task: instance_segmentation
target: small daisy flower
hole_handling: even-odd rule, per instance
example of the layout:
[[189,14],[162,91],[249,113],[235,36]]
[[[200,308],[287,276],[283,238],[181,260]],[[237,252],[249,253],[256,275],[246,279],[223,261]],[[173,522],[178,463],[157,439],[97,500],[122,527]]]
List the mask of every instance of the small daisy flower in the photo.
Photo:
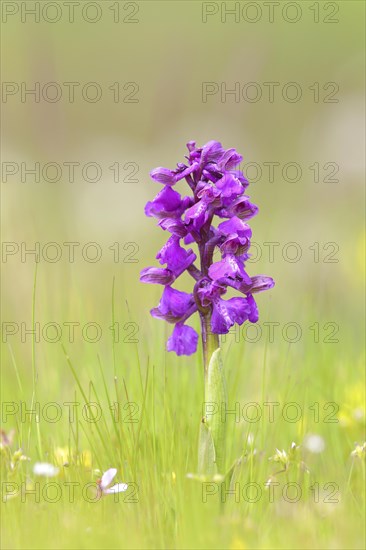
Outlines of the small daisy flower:
[[59,468],[49,463],[39,462],[38,462],[34,464],[33,471],[34,474],[39,476],[48,477],[53,477],[57,476],[59,472]]

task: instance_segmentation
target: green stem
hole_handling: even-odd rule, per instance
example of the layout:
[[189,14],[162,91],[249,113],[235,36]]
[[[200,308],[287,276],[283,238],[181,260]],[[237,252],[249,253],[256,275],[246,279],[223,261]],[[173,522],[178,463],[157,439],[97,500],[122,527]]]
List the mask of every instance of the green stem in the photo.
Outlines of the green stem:
[[218,334],[213,334],[211,331],[211,313],[210,311],[204,315],[201,314],[202,339],[204,364],[205,386],[205,394],[206,392],[206,384],[208,372],[209,363],[211,358],[214,351],[220,347],[219,338]]
[[204,407],[204,416],[201,423],[199,446],[199,473],[206,475],[213,475],[216,473],[225,474],[225,451],[226,419],[221,417],[221,410],[227,407],[226,386],[224,376],[218,335],[211,332],[211,311],[201,315],[202,335],[205,380]]

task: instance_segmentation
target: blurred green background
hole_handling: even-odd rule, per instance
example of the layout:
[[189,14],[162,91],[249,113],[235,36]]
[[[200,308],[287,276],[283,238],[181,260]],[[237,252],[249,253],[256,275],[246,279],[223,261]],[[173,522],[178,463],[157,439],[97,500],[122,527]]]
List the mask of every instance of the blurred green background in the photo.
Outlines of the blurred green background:
[[[149,365],[155,368],[153,392],[157,392],[159,402],[169,409],[172,421],[189,422],[194,434],[196,417],[185,409],[184,397],[196,380],[198,396],[202,390],[201,359],[164,354],[163,349],[171,328],[149,316],[149,310],[159,302],[161,287],[139,283],[139,270],[156,263],[155,256],[167,237],[144,212],[144,206],[161,188],[148,177],[154,166],[173,167],[184,160],[186,141],[195,140],[201,145],[214,138],[227,148],[234,147],[244,156],[243,166],[251,183],[248,193],[261,210],[251,224],[259,258],[248,263],[249,275],[264,274],[274,277],[276,288],[258,297],[262,336],[255,345],[229,334],[224,343],[225,363],[233,398],[251,400],[261,395],[262,365],[267,364],[266,396],[286,398],[289,386],[306,400],[336,401],[346,417],[364,400],[364,212],[364,3],[360,1],[276,3],[272,23],[267,2],[235,2],[161,1],[115,2],[106,0],[93,3],[82,1],[75,8],[74,22],[68,22],[69,11],[63,2],[40,2],[40,22],[23,11],[35,2],[2,2],[3,141],[2,146],[2,320],[8,324],[3,331],[3,400],[20,400],[15,364],[28,400],[32,394],[32,341],[23,328],[31,329],[33,291],[36,265],[34,254],[22,257],[21,250],[40,248],[35,297],[35,319],[41,326],[40,342],[35,345],[38,399],[60,402],[73,399],[75,386],[61,347],[63,343],[82,381],[99,380],[98,356],[110,383],[114,372],[138,388],[135,339],[143,373]],[[339,450],[328,458],[335,472],[364,434],[362,426],[347,421],[350,432],[329,432],[327,442]],[[267,450],[289,445],[294,433],[268,430]],[[88,323],[96,323],[103,333],[96,343],[86,341],[81,329]],[[98,102],[87,101],[80,92],[87,83],[95,83],[102,94]],[[281,331],[288,322],[301,328],[300,340],[291,344]],[[45,339],[42,330],[48,322],[62,326],[62,338],[51,344],[52,328]],[[59,445],[66,445],[68,436],[55,433],[51,424],[43,425],[44,433]],[[119,323],[120,341],[112,347],[112,292],[114,287],[114,320]],[[246,83],[254,83],[248,95],[259,89],[262,95],[256,103],[244,98]],[[44,84],[50,83],[49,96],[61,89],[60,100],[52,102],[43,98]],[[283,91],[294,94],[294,81],[302,92],[299,101],[284,100]],[[309,534],[296,540],[299,549],[316,544]],[[272,541],[270,533],[264,544],[284,547],[279,531]],[[22,99],[22,90],[33,88],[40,85],[39,102],[30,93]],[[265,323],[280,323],[271,342]],[[72,343],[64,323],[78,323]],[[63,255],[55,263],[42,257],[42,250],[52,258],[57,248]],[[75,100],[70,103],[66,83],[75,82]],[[74,262],[70,262],[66,243],[76,243]],[[33,168],[39,162],[40,182],[25,170]],[[191,282],[184,277],[174,287],[189,290]],[[56,178],[54,164],[42,175],[46,163],[57,163],[62,173]],[[165,405],[166,382],[171,390],[172,404]],[[273,101],[269,100],[268,82],[276,83]],[[362,547],[361,536],[356,534],[350,547]],[[91,262],[96,249],[89,243],[96,243],[102,258]],[[75,163],[75,178],[69,178],[69,163]],[[355,531],[342,525],[345,540]],[[217,93],[204,96],[206,82]],[[329,547],[342,547],[329,536]],[[233,15],[225,14],[225,9],[240,9]],[[268,163],[276,163],[272,179]],[[274,243],[274,257],[265,243]],[[237,87],[240,97],[227,92]],[[320,333],[314,342],[314,324]],[[146,524],[154,526],[153,514]],[[98,181],[92,181],[97,166]],[[17,333],[6,332],[16,325]],[[81,171],[90,162],[89,172]]]
[[[310,302],[314,308],[312,322],[337,322],[342,341],[352,339],[354,351],[362,349],[363,329],[363,193],[362,180],[364,141],[363,127],[364,101],[363,2],[300,2],[296,10],[285,2],[274,8],[274,22],[269,22],[269,7],[259,1],[249,9],[241,2],[235,16],[226,14],[220,3],[182,2],[119,2],[119,24],[115,3],[104,1],[81,12],[87,1],[75,8],[74,23],[69,23],[69,12],[62,2],[41,12],[39,24],[17,3],[3,3],[3,82],[19,85],[19,92],[3,97],[3,163],[16,163],[16,174],[5,175],[11,168],[3,165],[2,206],[3,242],[15,242],[20,252],[3,257],[3,320],[30,323],[32,290],[35,266],[32,254],[22,263],[20,249],[55,242],[62,248],[62,258],[54,264],[41,258],[38,268],[37,317],[40,322],[99,322],[107,335],[113,276],[120,313],[128,319],[127,300],[132,321],[140,326],[140,341],[148,353],[150,319],[147,311],[156,304],[161,288],[138,283],[139,269],[156,263],[154,256],[167,237],[143,213],[144,204],[156,194],[160,187],[149,179],[149,171],[157,165],[173,167],[184,159],[186,142],[194,138],[200,145],[211,139],[221,140],[225,147],[235,147],[244,155],[244,163],[257,163],[248,167],[247,176],[255,180],[248,191],[261,210],[253,222],[253,240],[263,248],[261,258],[248,267],[250,274],[265,273],[277,280],[275,290],[259,297],[262,321],[297,322],[307,331],[301,314]],[[214,83],[225,91],[255,81],[263,96],[255,103],[218,93],[201,99],[204,82]],[[22,102],[21,87],[33,88],[37,81],[41,86],[55,81],[63,92],[59,101],[53,103],[30,95]],[[93,104],[83,99],[80,89],[88,82],[96,82],[102,91],[101,100]],[[103,257],[94,264],[84,260],[80,249],[89,242],[99,243]],[[282,91],[287,82],[298,82],[303,97],[294,103],[283,100]],[[39,369],[46,369],[47,377],[58,376],[58,369],[47,369],[47,346],[40,346]],[[299,262],[284,261],[282,252],[295,256],[296,248],[285,249],[290,241],[302,247]],[[59,182],[49,182],[57,174],[52,166],[44,179],[41,170],[50,161],[61,166]],[[90,182],[96,172],[91,167],[85,179],[81,170],[89,161],[99,166],[99,182]],[[64,242],[78,242],[74,263],[70,263]],[[35,183],[33,174],[21,174],[38,162],[41,169],[40,183]],[[74,103],[69,103],[66,82],[76,82]],[[277,82],[273,103],[268,100],[267,82]],[[70,182],[66,163],[76,162],[74,182]],[[110,85],[120,83],[120,101],[116,103]],[[19,346],[23,361],[29,359],[30,345]],[[277,243],[272,263],[265,242]],[[299,178],[291,167],[283,171],[288,162],[300,165]],[[313,84],[319,82],[319,102],[314,102]],[[314,261],[314,243],[319,243],[319,262]],[[135,103],[123,102],[136,88]],[[277,163],[272,181],[267,163]],[[119,182],[109,166],[120,166]],[[330,81],[340,88],[332,95],[333,87],[321,89]],[[93,24],[82,19],[82,14],[89,19],[100,18]],[[228,2],[225,9],[232,10],[236,3]],[[12,341],[20,343],[20,333]],[[337,102],[324,102],[328,96]],[[124,84],[136,83],[124,90]]]

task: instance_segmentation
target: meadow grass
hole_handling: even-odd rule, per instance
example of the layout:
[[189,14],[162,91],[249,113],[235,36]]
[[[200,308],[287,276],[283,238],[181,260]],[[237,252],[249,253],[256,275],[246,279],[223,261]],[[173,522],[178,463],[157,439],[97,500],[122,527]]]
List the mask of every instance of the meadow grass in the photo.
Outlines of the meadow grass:
[[[314,331],[303,330],[300,340],[291,344],[278,334],[273,341],[264,333],[257,342],[245,341],[238,332],[227,335],[222,344],[228,391],[228,412],[221,417],[227,425],[227,470],[232,467],[231,494],[226,494],[220,479],[197,479],[197,447],[199,423],[203,413],[203,367],[200,355],[178,358],[164,350],[167,326],[146,318],[141,311],[138,342],[114,341],[111,333],[107,342],[94,344],[83,341],[50,343],[4,344],[3,357],[7,366],[7,375],[3,382],[3,407],[14,401],[20,410],[3,418],[2,429],[8,434],[15,429],[11,445],[2,444],[2,547],[10,548],[364,548],[363,534],[365,469],[364,452],[351,456],[356,444],[364,441],[364,389],[360,353],[352,344],[345,349],[348,333],[343,331],[342,351],[336,342],[314,342]],[[118,468],[116,480],[129,483],[128,491],[115,496],[107,495],[93,502],[95,481],[110,467]],[[124,325],[131,321],[130,310],[116,306],[114,282],[108,320]],[[49,462],[59,467],[58,476],[50,478],[35,476],[32,470],[35,461]],[[311,305],[300,313],[302,327],[312,326],[314,316]],[[39,403],[39,416],[22,414],[21,401],[29,408]],[[31,317],[37,319],[37,294],[35,277]],[[50,402],[58,404],[62,417],[51,423],[57,412]],[[311,434],[322,437],[315,440],[315,449],[308,443]],[[72,416],[67,402],[77,402]],[[263,300],[264,318],[270,301]],[[76,483],[72,498],[70,482]],[[256,339],[249,331],[246,339]]]
[[[365,440],[364,309],[364,195],[360,184],[363,165],[361,119],[364,85],[364,2],[298,2],[304,15],[297,25],[284,20],[277,5],[275,25],[269,21],[267,5],[258,24],[221,20],[220,12],[203,25],[200,2],[139,2],[139,25],[112,25],[110,5],[98,26],[78,19],[70,26],[65,19],[56,24],[23,24],[19,12],[3,28],[9,54],[2,57],[8,82],[101,81],[105,95],[101,103],[17,103],[16,95],[7,102],[9,148],[3,157],[29,167],[58,160],[64,171],[58,183],[35,182],[32,175],[21,183],[20,172],[3,185],[3,241],[23,243],[32,251],[36,242],[99,243],[103,249],[102,262],[86,263],[78,252],[73,263],[64,258],[54,264],[42,260],[35,277],[32,253],[23,262],[16,254],[3,264],[2,318],[18,324],[18,333],[2,338],[1,542],[2,548],[97,548],[348,549],[365,548],[365,461],[361,446]],[[198,438],[204,387],[201,348],[195,356],[178,358],[164,350],[171,327],[150,317],[147,311],[158,303],[162,290],[138,283],[140,268],[156,264],[155,255],[164,242],[160,233],[143,214],[143,206],[158,191],[147,175],[155,165],[173,166],[182,143],[194,138],[201,144],[213,138],[244,149],[246,163],[255,162],[262,174],[249,192],[262,213],[252,224],[257,243],[280,243],[272,264],[266,248],[248,274],[265,273],[275,279],[276,287],[258,298],[262,336],[252,343],[233,332],[222,344],[230,413],[227,417],[227,470],[232,469],[232,489],[239,490],[239,500],[233,494],[222,503],[220,480],[196,480]],[[260,83],[263,96],[259,103],[237,102],[231,93],[223,103],[219,93],[202,103],[202,85],[206,80],[228,90],[251,81]],[[112,494],[91,503],[93,487],[83,496],[83,489],[109,468],[118,468],[117,480],[130,484],[116,502]],[[115,104],[108,89],[115,80],[140,84],[139,104]],[[51,343],[53,332],[36,343],[28,333],[22,340],[20,324],[44,326],[51,321],[63,326],[62,337]],[[138,162],[140,183],[115,182],[109,167]],[[81,167],[93,159],[103,166],[103,180],[94,184],[81,178]],[[303,258],[296,263],[283,261],[283,247],[292,240],[301,245]],[[304,97],[297,103],[283,101],[284,84],[291,82],[300,83]],[[57,477],[47,478],[33,475],[33,465],[42,460],[60,468]],[[92,320],[103,328],[103,337],[93,344],[79,328]],[[295,321],[303,330],[299,340],[290,344],[282,335],[284,324]],[[284,178],[284,167],[299,162],[302,178],[296,183]],[[287,402],[301,407],[300,419],[292,422],[282,414]],[[66,179],[65,159],[81,163],[74,183]],[[20,402],[29,409],[40,403],[40,418],[22,414]],[[139,246],[138,263],[127,263],[131,243]],[[274,103],[268,101],[268,82],[279,82]],[[340,86],[334,103],[324,102],[334,83]],[[279,322],[272,342],[264,322]],[[334,263],[325,260],[334,244],[340,248]],[[110,246],[118,240],[121,254],[115,263]],[[63,322],[79,322],[71,339]],[[262,415],[256,422],[248,420],[258,410],[247,404],[256,402]],[[268,165],[277,161],[274,181],[270,183]],[[313,102],[314,82],[320,86],[321,100]],[[62,418],[50,422],[57,409],[49,403],[59,404]],[[314,260],[314,243],[320,247],[320,260]],[[270,420],[268,402],[278,403]],[[257,502],[252,502],[256,487],[263,489]],[[298,502],[290,502],[299,487],[302,495]],[[70,417],[68,403],[79,403]],[[103,414],[97,422],[91,418],[98,410]],[[359,456],[350,455],[359,443]],[[294,407],[286,409],[290,417],[296,413]],[[331,178],[333,164],[340,170]],[[321,170],[316,182],[314,166]],[[98,405],[85,410],[85,402]],[[76,484],[72,500],[70,483]]]

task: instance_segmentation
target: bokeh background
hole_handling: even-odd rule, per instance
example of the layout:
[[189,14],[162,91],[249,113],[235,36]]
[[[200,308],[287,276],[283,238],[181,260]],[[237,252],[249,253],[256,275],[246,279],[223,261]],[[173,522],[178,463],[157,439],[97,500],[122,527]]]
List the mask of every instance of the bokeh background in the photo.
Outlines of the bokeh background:
[[[139,325],[142,346],[149,351],[150,310],[159,298],[160,288],[139,284],[138,273],[143,266],[156,264],[155,255],[166,237],[143,212],[144,204],[155,196],[160,187],[149,179],[149,171],[157,165],[173,167],[184,158],[186,142],[194,138],[200,145],[214,138],[244,154],[244,169],[251,180],[250,195],[261,211],[253,221],[253,240],[262,248],[257,260],[249,268],[250,274],[265,273],[276,279],[276,290],[259,297],[263,321],[296,322],[308,332],[302,313],[308,304],[313,304],[312,322],[337,322],[342,341],[353,339],[352,351],[363,349],[363,213],[364,103],[363,2],[351,1],[330,4],[301,2],[296,9],[281,1],[270,22],[269,8],[259,1],[249,9],[241,2],[235,16],[225,13],[236,3],[166,2],[117,2],[119,13],[112,2],[104,1],[83,11],[87,1],[76,7],[72,24],[68,10],[60,1],[58,10],[42,1],[39,23],[17,3],[3,3],[3,81],[19,87],[19,91],[3,96],[3,163],[2,201],[2,241],[14,243],[19,252],[3,256],[3,320],[30,323],[35,256],[21,257],[21,249],[40,246],[41,256],[38,266],[36,307],[38,322],[98,322],[104,330],[100,345],[108,347],[112,281],[115,276],[115,295],[121,321],[128,318]],[[61,375],[59,368],[48,368],[47,345],[39,347],[39,368],[45,371],[39,382],[48,384]],[[98,83],[102,97],[95,104],[84,99],[80,90],[89,82]],[[102,258],[94,263],[84,260],[81,248],[92,241],[99,244]],[[63,251],[60,260],[53,263],[42,258],[43,246],[55,241]],[[56,82],[62,94],[58,102],[48,102],[41,96],[45,83]],[[303,96],[295,103],[284,100],[282,92],[288,82],[297,82]],[[263,95],[256,103],[245,100],[243,90],[247,82],[254,82]],[[28,341],[19,347],[22,371],[27,375],[30,346]],[[22,98],[21,87],[32,89],[38,81],[41,91],[38,103],[31,94]],[[218,93],[203,98],[204,82],[214,83]],[[71,264],[65,242],[76,242],[75,261]],[[69,102],[67,82],[76,82],[74,103]],[[76,354],[96,353],[93,347],[75,345]],[[37,163],[41,166],[39,184],[28,170]],[[274,101],[269,102],[267,82],[276,82]],[[97,163],[99,174],[91,167],[84,178],[82,171],[87,163]],[[76,162],[74,181],[70,181],[68,163]],[[273,260],[264,242],[276,242]],[[43,167],[49,163],[59,163],[59,174],[51,165],[42,177]],[[240,88],[240,97],[223,93],[236,87]],[[21,331],[8,340],[21,345]],[[267,163],[278,163],[271,179]],[[286,252],[292,258],[301,253],[299,262],[286,261]],[[314,100],[314,85],[319,82],[319,99]],[[302,171],[298,173],[286,163],[297,163]],[[56,248],[46,249],[45,256],[54,257]],[[119,82],[120,101],[115,103],[115,90]],[[46,88],[45,94],[54,97],[55,88]],[[299,249],[285,247],[291,242],[297,242]],[[93,258],[95,249],[85,251]],[[56,346],[51,346],[53,362]],[[256,95],[252,87],[247,96]],[[293,98],[294,87],[287,92]]]
[[[135,339],[143,371],[148,363],[155,366],[161,401],[165,392],[164,377],[168,377],[176,398],[177,415],[185,415],[184,404],[179,401],[179,385],[201,380],[200,358],[178,358],[164,353],[164,342],[171,329],[148,315],[157,302],[162,288],[139,283],[139,270],[156,263],[155,256],[167,237],[144,212],[144,206],[160,189],[148,176],[155,166],[174,167],[186,154],[185,143],[194,139],[201,145],[214,138],[227,148],[234,147],[244,156],[243,167],[251,183],[249,194],[261,211],[251,222],[258,258],[248,264],[249,275],[263,273],[275,278],[276,288],[258,297],[262,335],[257,345],[229,335],[223,345],[231,387],[247,400],[259,395],[264,354],[274,393],[282,394],[288,380],[300,391],[317,387],[325,400],[341,402],[357,387],[357,410],[362,407],[364,330],[364,62],[364,2],[350,0],[334,2],[278,2],[271,22],[266,2],[207,2],[193,1],[81,2],[75,8],[74,22],[69,22],[69,12],[63,2],[41,2],[40,22],[21,10],[34,2],[2,2],[3,141],[2,146],[2,318],[5,323],[16,323],[16,334],[3,333],[3,400],[19,400],[19,375],[28,400],[33,386],[31,337],[23,331],[32,327],[32,298],[35,317],[41,329],[40,341],[35,346],[38,397],[59,402],[73,398],[75,386],[62,349],[63,344],[83,382],[99,376],[99,356],[109,377],[116,373],[128,381],[137,378]],[[81,329],[88,323],[97,323],[103,333],[94,344],[84,339]],[[102,93],[99,102],[87,101],[80,92],[87,83],[96,83]],[[299,342],[290,343],[281,332],[286,323],[296,323],[301,329]],[[41,93],[47,83],[56,83],[62,97],[55,102],[45,100]],[[49,322],[62,326],[62,337],[52,344],[52,328],[45,339],[42,329]],[[255,103],[242,96],[251,81],[263,95]],[[284,87],[293,98],[294,88],[285,88],[295,81],[302,97],[296,102],[283,98]],[[111,345],[113,320],[120,325],[120,338],[115,348]],[[265,323],[280,323],[273,342],[269,340]],[[361,435],[358,427],[346,437],[351,450]],[[40,84],[39,102],[31,93],[22,97],[21,90],[33,88]],[[40,248],[40,262],[31,253],[22,257],[21,250]],[[65,323],[76,323],[74,342],[70,340]],[[81,250],[95,242],[102,257],[92,262],[95,249]],[[289,443],[279,430],[272,447]],[[75,83],[75,100],[70,102],[66,83]],[[66,243],[75,243],[75,260],[70,262]],[[55,249],[47,245],[55,242],[62,258],[51,262]],[[39,183],[29,171],[38,163],[40,167]],[[273,101],[269,100],[268,82],[276,82]],[[204,96],[205,83],[210,83],[216,94]],[[236,367],[246,374],[235,387]],[[54,165],[42,174],[47,163],[57,163],[61,172],[56,176]],[[75,178],[69,178],[69,163],[75,163]],[[188,289],[190,282],[183,278],[179,289]],[[271,178],[267,163],[277,163]],[[240,97],[224,93],[237,87]],[[224,12],[239,7],[236,17]],[[45,434],[52,434],[52,425],[44,425]],[[265,243],[274,243],[274,257]],[[85,178],[82,168],[92,162]],[[314,337],[314,326],[319,328],[318,342]],[[51,98],[56,87],[46,87]],[[235,362],[229,359],[233,347]]]

